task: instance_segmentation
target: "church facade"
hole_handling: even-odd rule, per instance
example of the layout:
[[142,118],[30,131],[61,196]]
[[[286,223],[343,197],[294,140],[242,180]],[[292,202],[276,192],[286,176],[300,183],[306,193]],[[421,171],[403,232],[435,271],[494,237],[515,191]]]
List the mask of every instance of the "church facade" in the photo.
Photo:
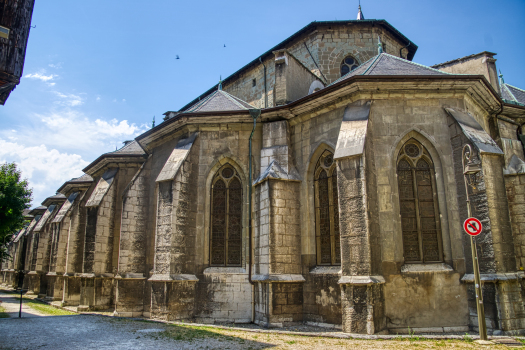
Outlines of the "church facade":
[[[164,121],[117,150],[100,156],[82,171],[86,174],[63,184],[55,194],[31,211],[32,223],[15,235],[10,246],[13,260],[2,264],[2,282],[16,287],[21,279],[32,294],[80,310],[113,310],[115,315],[208,323],[256,323],[270,328],[303,323],[361,333],[451,332],[478,330],[470,240],[462,225],[467,216],[467,190],[474,215],[485,227],[475,240],[479,258],[487,326],[493,334],[525,333],[525,160],[524,155],[525,91],[498,80],[494,53],[484,52],[430,67],[411,62],[418,47],[385,20],[361,20],[313,22],[256,59],[178,111],[166,111]],[[466,156],[481,169],[477,174],[463,175]]]

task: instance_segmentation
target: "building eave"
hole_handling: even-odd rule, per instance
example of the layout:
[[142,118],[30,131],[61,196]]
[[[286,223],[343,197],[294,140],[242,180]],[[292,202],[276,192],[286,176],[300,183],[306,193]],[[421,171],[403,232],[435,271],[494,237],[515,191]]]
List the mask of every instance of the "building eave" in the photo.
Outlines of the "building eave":
[[[491,109],[495,106],[500,106],[503,102],[498,94],[484,76],[480,75],[428,75],[404,76],[358,75],[337,83],[285,105],[264,109],[261,113],[261,120],[278,119],[289,119],[304,113],[323,104],[327,104],[343,95],[352,93],[352,87],[368,83],[375,84],[382,82],[412,84],[410,83],[435,82],[451,82],[447,87],[451,89],[460,88],[458,82],[464,81],[462,90],[476,89],[469,93],[474,98],[485,102],[485,108]],[[252,119],[247,111],[218,111],[214,112],[182,113],[164,122],[140,135],[135,139],[145,151],[149,151],[149,145],[158,138],[163,137],[189,124],[214,123],[220,123],[226,120],[230,123],[251,123]],[[436,89],[439,87],[430,85],[428,89]]]
[[105,166],[110,163],[141,163],[145,161],[145,155],[121,154],[103,154],[90,164],[81,171],[91,176],[96,173]]

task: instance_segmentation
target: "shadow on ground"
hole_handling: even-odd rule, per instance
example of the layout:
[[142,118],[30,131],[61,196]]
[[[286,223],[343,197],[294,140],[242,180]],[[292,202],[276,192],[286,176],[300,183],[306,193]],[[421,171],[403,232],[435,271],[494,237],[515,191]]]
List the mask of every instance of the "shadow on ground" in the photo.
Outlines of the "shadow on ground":
[[172,325],[152,322],[100,316],[85,315],[67,316],[0,319],[0,349],[84,349],[88,348],[107,349],[128,349],[132,348],[149,349],[169,348],[184,349],[265,349],[275,346],[262,341],[254,340],[223,334],[224,330],[207,327],[199,327],[188,325]]

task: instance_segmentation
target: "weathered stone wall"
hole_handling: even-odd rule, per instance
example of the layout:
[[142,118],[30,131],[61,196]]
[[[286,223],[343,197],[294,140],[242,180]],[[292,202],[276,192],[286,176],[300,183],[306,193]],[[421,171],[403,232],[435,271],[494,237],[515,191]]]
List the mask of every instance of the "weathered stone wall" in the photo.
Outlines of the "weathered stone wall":
[[340,267],[335,265],[335,271],[313,271],[317,265],[315,232],[314,189],[313,173],[320,155],[327,149],[333,152],[336,144],[343,115],[344,108],[340,108],[327,113],[290,126],[290,139],[292,160],[303,180],[300,184],[300,201],[301,205],[299,211],[301,239],[301,255],[302,273],[305,279],[303,287],[304,315],[304,321],[320,324],[341,325],[341,304],[340,297],[341,289],[338,283]]
[[[257,64],[257,65],[236,77],[235,76],[234,80],[223,85],[223,90],[249,103],[257,108],[265,108],[265,96],[264,73],[264,68],[262,64]],[[263,62],[266,67],[266,81],[267,107],[274,107],[274,101],[275,71],[275,66],[273,57],[268,57]],[[255,78],[255,86],[253,86],[253,81]]]
[[433,67],[448,73],[457,74],[483,75],[499,94],[500,90],[495,62],[497,60],[493,58],[493,54],[488,53],[483,53],[462,59],[456,60],[449,63],[440,64]]
[[[361,23],[353,25],[319,25],[316,30],[289,43],[286,49],[299,61],[327,85],[341,77],[341,63],[348,54],[357,59],[358,63],[362,64],[378,53],[378,36],[380,36],[385,52],[399,57],[400,49],[406,46],[381,27]],[[263,66],[259,64],[249,69],[232,81],[223,85],[224,90],[259,108],[264,108],[264,89]],[[276,77],[276,67],[274,57],[264,59],[267,71],[268,107],[273,107],[278,99],[275,95]],[[291,84],[304,84],[304,80],[299,75],[289,80]],[[252,80],[256,78],[256,86],[252,87]],[[406,57],[407,52],[404,48],[402,57]],[[295,93],[292,100],[299,98]]]
[[525,174],[518,175],[511,175],[505,176],[505,180],[506,190],[509,206],[513,237],[514,239],[514,249],[516,261],[516,269],[521,270],[525,269]]
[[123,192],[120,232],[120,245],[118,255],[118,274],[124,278],[128,273],[137,274],[141,274],[144,278],[149,271],[146,269],[147,237],[148,233],[146,229],[150,205],[149,204],[149,197],[148,188],[146,183],[149,177],[149,169],[139,168],[136,173],[133,179],[128,183],[126,188]]
[[513,155],[516,155],[521,160],[525,161],[524,151],[523,146],[520,140],[518,140],[517,133],[518,125],[506,121],[501,119],[496,119],[497,126],[497,130],[496,130],[494,139],[503,151],[505,158],[505,167],[508,167],[510,161]]
[[196,297],[196,318],[197,322],[207,323],[222,322],[251,323],[252,304],[251,287],[248,281],[246,269],[233,267],[229,268],[214,267],[210,267],[204,270],[203,276],[203,280],[199,282]]
[[91,207],[87,209],[87,219],[85,241],[83,271],[81,272],[88,273],[103,274],[112,272],[113,251],[114,237],[114,223],[116,191],[119,173],[100,203],[97,207]]

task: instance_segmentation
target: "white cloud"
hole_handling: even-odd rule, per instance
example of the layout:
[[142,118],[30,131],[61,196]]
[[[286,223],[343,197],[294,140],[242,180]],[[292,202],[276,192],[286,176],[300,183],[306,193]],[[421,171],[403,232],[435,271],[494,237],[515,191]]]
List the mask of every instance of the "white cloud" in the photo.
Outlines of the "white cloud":
[[123,99],[122,102],[126,102],[126,99]]
[[10,130],[0,130],[0,139],[10,139],[15,136],[22,140],[25,146],[35,146],[45,143],[47,147],[55,148],[62,152],[75,153],[81,154],[86,159],[93,160],[101,154],[115,149],[115,145],[122,146],[122,141],[134,138],[148,129],[145,125],[137,125],[126,120],[119,120],[115,119],[107,120],[100,118],[94,120],[90,119],[80,111],[65,107],[60,107],[56,110],[45,114],[29,115],[26,123],[22,124],[15,134]]
[[27,74],[24,76],[25,78],[36,79],[40,80],[44,82],[47,82],[54,79],[54,78],[58,76],[53,74],[48,75],[44,75],[44,72],[40,73]]
[[74,177],[82,176],[83,172],[81,171],[88,163],[79,154],[62,153],[55,149],[48,149],[47,145],[28,146],[15,142],[10,142],[0,138],[0,163],[13,161],[17,163],[23,177],[29,179],[29,184],[33,189],[33,206],[38,206],[47,197],[53,195],[58,188],[66,181]]
[[60,61],[59,63],[53,64],[49,64],[48,66],[52,68],[58,69],[62,68],[62,64]]
[[96,99],[96,101],[100,101],[101,100],[100,96],[97,96]]
[[78,106],[84,104],[84,100],[81,96],[73,94],[67,94],[61,93],[57,91],[53,91],[60,99],[54,102],[57,104],[74,107],[74,106]]

